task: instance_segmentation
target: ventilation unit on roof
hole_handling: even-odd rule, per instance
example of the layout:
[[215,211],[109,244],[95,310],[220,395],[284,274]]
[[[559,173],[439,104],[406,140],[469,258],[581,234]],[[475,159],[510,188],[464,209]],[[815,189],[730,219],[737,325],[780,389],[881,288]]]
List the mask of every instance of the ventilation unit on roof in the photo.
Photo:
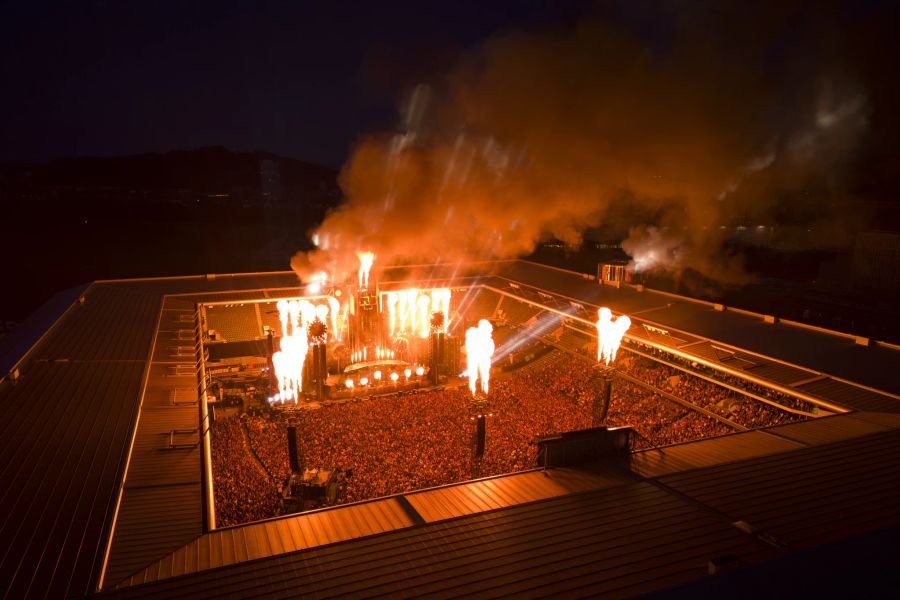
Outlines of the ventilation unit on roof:
[[632,427],[597,427],[587,429],[540,436],[532,442],[538,445],[537,466],[550,467],[560,467],[596,461],[604,458],[624,455],[630,451],[634,432]]
[[725,554],[709,559],[708,566],[708,573],[710,575],[732,571],[741,565],[741,561],[733,554]]

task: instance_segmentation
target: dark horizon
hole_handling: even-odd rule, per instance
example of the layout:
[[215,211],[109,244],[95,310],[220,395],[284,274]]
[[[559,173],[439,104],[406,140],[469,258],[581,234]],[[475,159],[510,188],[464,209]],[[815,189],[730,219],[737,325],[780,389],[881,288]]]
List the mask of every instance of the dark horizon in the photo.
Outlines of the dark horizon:
[[[3,246],[10,257],[29,247],[30,261],[52,265],[58,276],[47,279],[16,263],[41,296],[83,280],[150,273],[232,271],[291,264],[297,273],[354,269],[360,247],[375,252],[384,263],[419,257],[442,260],[529,256],[549,237],[576,248],[591,229],[610,231],[636,265],[665,272],[681,284],[693,270],[701,280],[738,288],[774,271],[813,284],[837,252],[845,261],[828,268],[841,274],[860,232],[872,229],[900,230],[900,156],[895,148],[900,85],[890,74],[896,4],[844,1],[769,3],[750,9],[707,1],[649,8],[615,0],[508,1],[488,5],[465,1],[428,10],[403,2],[356,7],[308,6],[289,2],[116,5],[93,1],[69,7],[37,2],[11,8],[0,28],[0,74],[8,90],[0,99],[7,126],[0,142],[0,196],[8,218],[25,226],[7,230]],[[321,167],[305,175],[284,171],[280,203],[269,202],[255,151]],[[189,155],[225,148],[223,161],[123,161],[122,157]],[[169,251],[161,231],[176,222],[191,252]],[[85,170],[39,168],[33,177],[15,165],[44,165],[68,159]],[[323,253],[311,249],[312,234],[342,241]],[[887,255],[871,239],[864,251],[879,266]],[[241,245],[214,233],[227,227],[246,236]],[[804,256],[797,268],[781,266],[787,253]],[[41,229],[47,241],[35,248],[32,231]],[[764,236],[736,235],[747,228]],[[111,236],[120,247],[107,253]],[[445,231],[458,232],[446,245]]]
[[0,144],[0,162],[41,163],[66,157],[131,155],[220,145],[236,151],[261,150],[334,168],[341,167],[358,135],[395,127],[398,101],[404,89],[442,70],[465,50],[504,28],[564,19],[585,3],[536,1],[491,3],[461,2],[422,10],[413,3],[400,2],[350,7],[280,2],[241,3],[203,2],[190,4],[164,2],[136,7],[90,1],[73,6],[36,2],[7,7],[7,16],[0,28],[1,73],[7,91],[0,100],[0,112],[7,116],[6,132]]

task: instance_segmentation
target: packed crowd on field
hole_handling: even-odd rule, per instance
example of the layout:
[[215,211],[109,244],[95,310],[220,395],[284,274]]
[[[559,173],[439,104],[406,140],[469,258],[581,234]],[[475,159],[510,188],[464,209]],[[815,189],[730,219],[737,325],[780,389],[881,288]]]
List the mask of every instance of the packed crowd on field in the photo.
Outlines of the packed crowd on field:
[[[219,527],[274,516],[277,505],[276,484],[290,474],[287,446],[287,425],[296,425],[301,466],[351,469],[345,500],[349,502],[536,467],[536,435],[591,427],[592,400],[601,392],[590,362],[557,350],[512,373],[494,376],[487,402],[475,407],[465,386],[328,404],[313,410],[274,411],[255,416],[247,414],[218,420],[213,428],[212,448],[217,521]],[[620,378],[614,381],[607,423],[611,426],[631,425],[637,432],[635,448],[653,447],[719,435],[735,431],[725,423],[670,400],[646,388]],[[623,372],[745,427],[767,426],[801,418],[648,359],[622,351],[615,366]],[[479,462],[474,461],[475,414],[487,413],[485,453]]]
[[216,517],[216,526],[227,526],[274,516],[277,505],[276,488],[265,471],[249,452],[241,427],[241,422],[237,417],[217,420],[212,430],[211,451]]
[[742,394],[651,360],[623,351],[616,367],[642,381],[728,419],[746,428],[756,428],[782,424],[804,419],[805,417],[748,397]]
[[742,378],[736,377],[700,364],[662,351],[648,345],[632,342],[635,347],[645,354],[680,366],[689,370],[723,382],[769,400],[777,404],[796,410],[812,414],[816,414],[816,407],[809,402],[788,394],[783,393],[769,387],[757,384]]

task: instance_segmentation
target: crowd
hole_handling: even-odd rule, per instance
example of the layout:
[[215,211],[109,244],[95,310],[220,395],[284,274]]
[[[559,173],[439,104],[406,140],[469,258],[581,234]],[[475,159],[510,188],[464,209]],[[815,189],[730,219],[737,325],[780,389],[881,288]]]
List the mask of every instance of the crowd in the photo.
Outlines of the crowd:
[[617,362],[617,368],[642,381],[728,419],[737,424],[749,428],[756,428],[782,424],[804,419],[804,416],[786,411],[766,403],[750,398],[732,390],[637,355],[623,351]]
[[632,341],[629,343],[643,353],[678,365],[689,370],[709,377],[767,399],[782,406],[812,414],[816,413],[817,409],[812,403],[759,384],[754,383],[739,377],[727,374],[723,372],[660,350],[651,346]]
[[[274,516],[277,504],[276,488],[290,473],[287,445],[287,426],[296,425],[301,466],[350,469],[346,498],[350,502],[467,480],[474,476],[490,476],[536,466],[536,435],[591,427],[592,400],[601,392],[590,362],[558,350],[544,354],[527,366],[493,377],[488,402],[475,406],[466,387],[322,404],[321,408],[271,412],[219,420],[213,428],[213,463],[218,524],[225,525]],[[614,383],[607,425],[634,427],[637,432],[636,448],[654,447],[733,432],[727,424],[619,377]],[[616,362],[617,368],[657,388],[747,427],[767,426],[800,418],[651,360],[623,351]],[[479,462],[473,459],[476,414],[487,413],[485,452]]]
[[276,489],[268,475],[252,456],[241,428],[241,420],[235,417],[217,420],[212,430],[211,451],[217,526],[228,526],[273,516],[277,505]]

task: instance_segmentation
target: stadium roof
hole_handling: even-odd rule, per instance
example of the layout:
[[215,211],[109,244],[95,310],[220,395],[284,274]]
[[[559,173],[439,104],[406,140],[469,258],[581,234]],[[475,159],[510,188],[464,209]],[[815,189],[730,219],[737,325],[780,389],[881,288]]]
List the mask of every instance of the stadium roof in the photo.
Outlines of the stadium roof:
[[[749,565],[900,522],[900,417],[870,413],[826,417],[832,431],[839,432],[843,423],[859,435],[839,434],[810,444],[805,429],[822,430],[816,421],[745,433],[636,453],[630,459],[576,469],[534,471],[420,492],[219,531],[169,555],[109,593],[109,597],[137,598],[192,597],[314,597],[398,595],[409,596],[538,596],[635,595],[704,578],[709,562],[732,556],[736,564]],[[649,461],[663,467],[663,475],[642,475]],[[745,446],[737,461],[728,446]],[[671,457],[678,465],[674,471],[666,463]],[[389,516],[364,516],[370,512]]]
[[633,286],[599,286],[591,276],[523,261],[515,261],[504,266],[497,277],[519,286],[520,293],[524,285],[558,298],[599,306],[608,306],[616,312],[627,314],[638,324],[644,323],[676,335],[686,335],[683,340],[670,340],[668,344],[677,347],[702,339],[768,358],[775,362],[801,367],[813,374],[828,374],[832,381],[842,379],[884,392],[900,395],[900,382],[894,373],[900,363],[900,346],[784,320],[692,299]]
[[[609,465],[545,475],[534,472],[410,494],[297,517],[211,531],[204,521],[195,345],[196,302],[281,297],[297,288],[293,273],[249,274],[97,282],[57,299],[27,329],[0,341],[4,370],[0,385],[0,537],[5,543],[0,560],[0,587],[9,598],[86,596],[102,588],[113,594],[190,595],[208,589],[229,596],[248,584],[253,591],[328,590],[339,581],[353,581],[372,592],[543,590],[611,590],[618,594],[653,590],[703,577],[706,559],[732,553],[745,563],[898,522],[898,422],[886,412],[900,412],[894,375],[900,352],[883,344],[858,345],[854,339],[657,293],[598,286],[586,276],[516,261],[492,264],[493,275],[478,278],[454,268],[397,270],[384,279],[414,275],[468,284],[477,283],[553,310],[575,302],[587,316],[599,302],[632,315],[650,342],[685,353],[715,346],[708,362],[749,372],[778,364],[757,378],[805,390],[844,407],[881,412],[853,413],[762,432],[754,431],[633,456],[634,465]],[[730,524],[737,519],[751,524],[750,534]],[[744,478],[754,486],[734,496]]]

